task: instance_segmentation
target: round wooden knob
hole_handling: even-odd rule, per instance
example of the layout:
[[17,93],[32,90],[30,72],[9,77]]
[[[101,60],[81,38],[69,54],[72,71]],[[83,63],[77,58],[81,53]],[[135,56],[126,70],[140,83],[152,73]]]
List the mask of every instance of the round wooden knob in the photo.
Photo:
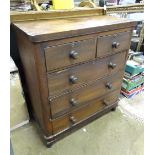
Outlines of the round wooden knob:
[[112,48],[118,48],[120,45],[121,44],[117,42],[113,42],[112,44]]
[[107,83],[106,86],[108,89],[112,89],[112,84],[111,83]]
[[114,69],[117,65],[111,62],[107,65],[111,68]]
[[106,106],[108,106],[108,101],[107,100],[103,100],[103,102],[102,103]]
[[78,78],[73,75],[72,74],[69,78],[70,82],[74,84],[77,83],[78,79]]
[[71,101],[70,102],[72,106],[77,106],[78,102],[73,98],[69,100]]
[[72,116],[71,115],[70,120],[74,125],[77,121],[74,116]]
[[70,55],[71,58],[76,59],[78,58],[78,52],[74,51],[71,51],[69,55]]

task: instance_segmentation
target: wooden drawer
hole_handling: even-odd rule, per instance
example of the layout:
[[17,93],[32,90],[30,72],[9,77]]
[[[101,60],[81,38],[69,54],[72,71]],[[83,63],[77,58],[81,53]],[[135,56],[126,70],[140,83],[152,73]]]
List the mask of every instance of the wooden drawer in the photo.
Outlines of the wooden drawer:
[[98,37],[97,46],[97,57],[103,57],[110,54],[121,51],[126,50],[128,50],[130,46],[131,34],[130,30],[125,32],[121,32],[109,35],[102,36]]
[[114,73],[119,71],[120,69],[124,68],[125,59],[126,55],[126,52],[122,52],[112,56],[95,61],[84,64],[78,65],[80,66],[76,66],[60,71],[59,71],[52,73],[48,73],[48,83],[49,93],[51,96],[57,93],[59,93],[66,90],[67,91],[69,91],[81,85],[89,82],[103,77]]
[[81,62],[93,59],[95,58],[96,50],[96,43],[95,39],[89,39],[87,40],[80,41],[69,43],[68,43],[61,45],[54,46],[45,48],[45,53],[46,63],[47,71],[53,70],[59,68],[67,66]]
[[51,113],[53,117],[54,118],[55,118],[69,111],[85,104],[90,101],[94,99],[102,96],[105,94],[121,87],[122,79],[123,72],[119,72],[118,74],[114,74],[113,76],[107,77],[103,79],[98,80],[95,82],[94,82],[87,86],[81,88],[74,91],[60,96],[55,98],[51,99]]
[[66,115],[53,120],[52,119],[53,127],[53,134],[55,134],[66,129],[71,127],[72,126],[77,124],[91,116],[102,110],[107,106],[114,103],[118,100],[118,96],[120,91],[120,89],[114,91],[109,94],[106,95],[101,98],[99,98],[93,101],[91,101],[91,103],[70,113]]

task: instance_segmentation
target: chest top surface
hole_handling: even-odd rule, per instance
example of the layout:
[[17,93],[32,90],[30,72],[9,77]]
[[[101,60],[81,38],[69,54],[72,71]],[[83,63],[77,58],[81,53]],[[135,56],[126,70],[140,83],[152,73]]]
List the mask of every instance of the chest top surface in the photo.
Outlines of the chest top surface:
[[21,22],[17,22],[13,23],[13,25],[27,36],[28,36],[31,41],[36,42],[46,41],[51,40],[58,39],[75,36],[88,34],[105,31],[112,29],[117,29],[126,27],[130,27],[135,25],[135,21],[126,19],[124,18],[118,18],[110,16],[104,15],[106,16],[98,16],[71,18],[61,19],[45,20],[29,21]]

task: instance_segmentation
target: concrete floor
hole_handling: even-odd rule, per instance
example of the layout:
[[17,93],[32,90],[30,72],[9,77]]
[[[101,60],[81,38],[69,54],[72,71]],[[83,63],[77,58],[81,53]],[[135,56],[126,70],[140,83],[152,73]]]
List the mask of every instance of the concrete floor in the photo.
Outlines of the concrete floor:
[[53,145],[52,148],[46,148],[43,144],[39,137],[35,127],[32,122],[11,132],[11,140],[13,147],[14,155],[144,155],[143,145],[144,147],[144,139],[143,116],[143,93],[136,96],[131,100],[124,98],[120,99],[119,105],[116,111],[107,114],[88,125]]
[[11,114],[10,121],[10,126],[11,130],[15,129],[20,126],[29,122],[29,116],[26,105],[24,98],[23,98],[21,85],[18,73],[14,73],[16,74],[11,74],[10,77],[10,104],[11,102],[10,107],[10,116]]

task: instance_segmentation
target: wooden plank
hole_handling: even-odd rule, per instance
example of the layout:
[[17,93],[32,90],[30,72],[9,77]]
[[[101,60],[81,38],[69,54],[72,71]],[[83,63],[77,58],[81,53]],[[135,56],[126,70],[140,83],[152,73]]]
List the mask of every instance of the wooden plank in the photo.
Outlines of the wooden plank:
[[[70,10],[60,10],[42,11],[31,11],[25,12],[11,11],[10,16],[11,22],[22,21],[33,20],[50,19],[61,18],[78,17],[89,16],[100,15],[104,15],[105,13],[104,9],[101,7],[91,8],[79,7],[74,8],[76,9]],[[107,9],[107,14],[114,13],[122,12],[120,13],[127,12],[144,12],[144,4],[136,4],[132,5],[108,6]]]
[[104,13],[104,12],[103,8],[76,8],[73,10],[59,10],[43,11],[33,11],[23,12],[11,11],[10,16],[10,18],[11,22],[22,21],[34,20],[51,19],[56,19],[60,18],[58,19],[73,17],[79,17],[88,16],[103,15]]
[[129,13],[140,12],[144,12],[144,4],[140,3],[135,4],[123,5],[112,6],[108,6],[107,9],[107,14],[114,13],[127,13],[125,12]]

